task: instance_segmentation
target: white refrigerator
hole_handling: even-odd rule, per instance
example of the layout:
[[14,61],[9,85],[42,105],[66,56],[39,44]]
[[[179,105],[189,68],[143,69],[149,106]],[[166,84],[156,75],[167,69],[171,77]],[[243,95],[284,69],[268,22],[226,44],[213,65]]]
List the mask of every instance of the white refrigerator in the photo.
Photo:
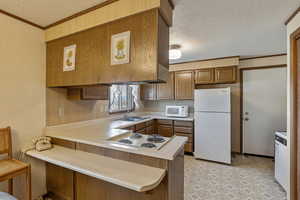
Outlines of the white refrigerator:
[[231,164],[231,93],[230,88],[223,88],[219,89],[201,89],[195,90],[194,106],[195,112],[195,149],[194,156],[199,159],[201,159],[218,162],[222,163]]

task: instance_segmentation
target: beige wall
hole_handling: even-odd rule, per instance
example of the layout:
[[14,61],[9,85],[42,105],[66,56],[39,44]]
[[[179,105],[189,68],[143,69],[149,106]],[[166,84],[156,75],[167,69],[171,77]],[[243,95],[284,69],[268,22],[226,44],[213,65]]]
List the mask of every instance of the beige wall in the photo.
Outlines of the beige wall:
[[95,119],[103,117],[109,117],[108,110],[108,101],[72,101],[67,99],[67,89],[61,88],[47,88],[46,93],[46,100],[47,114],[46,116],[47,126],[55,125],[73,122],[89,120]]
[[[43,127],[45,126],[45,54],[44,31],[31,26],[2,14],[0,14],[0,19],[1,29],[0,34],[1,38],[0,45],[0,92],[0,127],[12,126],[13,148],[14,154],[27,144],[31,143],[32,137],[41,135]],[[35,196],[42,194],[45,190],[44,163],[33,160],[29,160],[32,164],[33,194]],[[14,185],[15,187],[14,191],[20,200],[24,199],[24,177],[16,180]],[[2,183],[0,190],[5,189]]]
[[[287,99],[288,105],[287,111],[288,110],[287,120],[288,142],[288,150],[290,155],[289,160],[289,165],[290,163],[289,169],[293,168],[292,167],[291,163],[294,162],[291,160],[291,156],[293,152],[291,150],[291,140],[293,139],[293,135],[291,134],[292,130],[291,131],[292,123],[291,118],[292,120],[291,105],[290,103],[291,99],[291,95],[290,91],[291,87],[290,83],[291,77],[290,72],[291,74],[291,70],[290,61],[291,63],[290,54],[290,35],[300,27],[300,14],[299,12],[287,26],[287,54],[288,52],[287,60],[288,68],[287,73],[288,95]],[[288,198],[288,199],[292,199],[291,194],[291,185],[289,185]],[[292,176],[291,174],[290,178],[294,178],[293,174]],[[291,181],[290,179],[289,183]]]

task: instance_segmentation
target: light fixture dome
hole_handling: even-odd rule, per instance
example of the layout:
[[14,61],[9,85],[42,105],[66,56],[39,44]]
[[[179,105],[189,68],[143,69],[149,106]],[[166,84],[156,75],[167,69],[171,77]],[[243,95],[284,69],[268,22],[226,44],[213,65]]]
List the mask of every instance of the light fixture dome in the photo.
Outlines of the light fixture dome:
[[169,59],[172,60],[180,59],[182,57],[182,53],[180,49],[182,47],[179,45],[172,45],[170,46],[169,55]]

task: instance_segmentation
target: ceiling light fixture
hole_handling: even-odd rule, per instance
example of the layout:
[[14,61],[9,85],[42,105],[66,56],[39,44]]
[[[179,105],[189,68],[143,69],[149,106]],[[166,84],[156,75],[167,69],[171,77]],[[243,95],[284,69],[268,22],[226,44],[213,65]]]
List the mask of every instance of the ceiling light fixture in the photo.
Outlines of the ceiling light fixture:
[[169,55],[169,59],[172,60],[180,59],[182,57],[182,53],[180,49],[181,47],[181,45],[175,44],[170,46]]

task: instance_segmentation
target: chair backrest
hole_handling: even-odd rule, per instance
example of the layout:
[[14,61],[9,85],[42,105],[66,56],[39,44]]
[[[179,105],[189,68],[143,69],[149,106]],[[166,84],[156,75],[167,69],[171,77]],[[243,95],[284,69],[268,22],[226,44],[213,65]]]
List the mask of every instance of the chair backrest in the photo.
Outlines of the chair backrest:
[[0,129],[0,155],[3,154],[7,154],[8,158],[12,159],[12,149],[11,132],[11,128],[9,127],[5,128]]

